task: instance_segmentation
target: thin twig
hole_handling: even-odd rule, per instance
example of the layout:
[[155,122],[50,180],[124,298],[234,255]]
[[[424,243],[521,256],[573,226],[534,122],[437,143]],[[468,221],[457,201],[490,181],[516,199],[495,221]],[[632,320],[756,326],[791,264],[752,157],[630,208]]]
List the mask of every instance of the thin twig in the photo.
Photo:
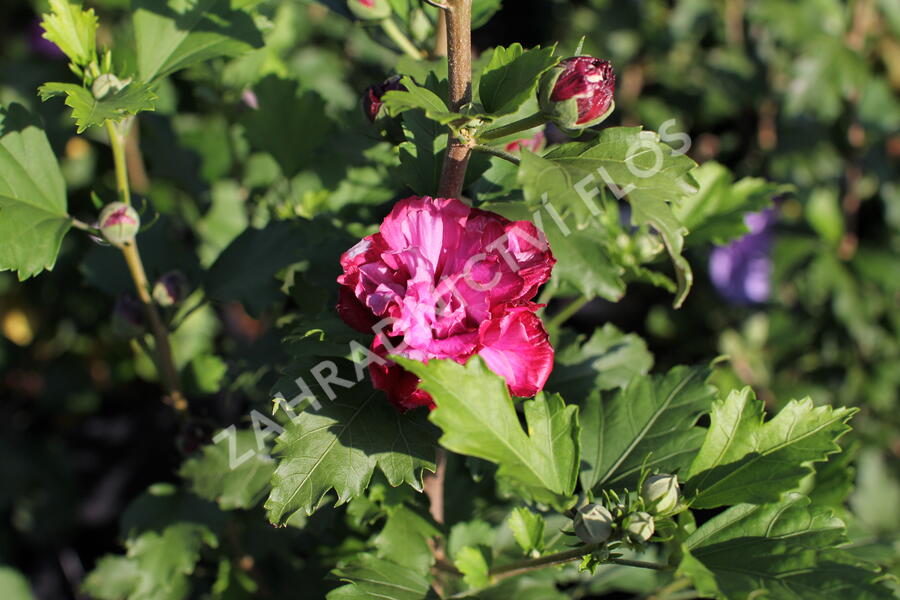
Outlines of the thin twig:
[[547,321],[546,325],[547,329],[554,330],[560,327],[570,318],[580,311],[591,299],[586,297],[582,297],[572,301]]
[[[570,550],[543,556],[537,558],[520,561],[492,569],[488,572],[492,582],[496,582],[522,573],[579,560],[584,556],[590,554],[599,548],[601,544],[586,544]],[[617,558],[607,558],[603,564],[614,564],[656,570],[668,570],[668,566],[663,564]]]
[[[174,408],[181,414],[187,413],[188,403],[181,389],[178,373],[173,360],[168,331],[162,320],[150,294],[150,286],[135,240],[118,246],[122,253],[134,282],[137,294],[144,306],[151,332],[154,336],[156,361],[161,381]],[[113,155],[118,193],[121,201],[129,203],[131,199],[125,151],[125,137],[128,123],[118,125],[108,120],[106,124]]]
[[502,158],[516,165],[520,165],[520,159],[514,155],[498,148],[480,144],[471,145],[472,150],[488,154]]
[[491,141],[499,139],[543,125],[547,122],[547,119],[542,113],[538,112],[508,124],[488,129],[481,133],[478,137],[480,142]]
[[78,219],[73,217],[69,217],[70,223],[73,227],[90,233],[95,235],[99,235],[99,231],[97,228],[90,225]]

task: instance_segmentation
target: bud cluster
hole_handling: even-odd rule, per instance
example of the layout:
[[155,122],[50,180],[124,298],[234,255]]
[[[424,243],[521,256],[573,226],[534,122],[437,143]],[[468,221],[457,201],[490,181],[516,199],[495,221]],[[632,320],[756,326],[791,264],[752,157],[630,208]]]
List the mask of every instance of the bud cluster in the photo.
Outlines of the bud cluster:
[[587,504],[578,509],[573,517],[574,534],[583,542],[589,544],[602,544],[607,551],[620,543],[634,549],[640,549],[650,541],[657,532],[661,520],[667,520],[683,508],[677,479],[674,475],[660,474],[647,477],[643,482],[639,494],[626,492],[620,495],[613,491],[604,491],[602,501]]
[[681,507],[681,499],[680,490],[676,476],[668,474],[660,474],[647,477],[642,486],[641,493],[642,498],[649,511],[656,515],[663,516],[670,516],[678,512]]

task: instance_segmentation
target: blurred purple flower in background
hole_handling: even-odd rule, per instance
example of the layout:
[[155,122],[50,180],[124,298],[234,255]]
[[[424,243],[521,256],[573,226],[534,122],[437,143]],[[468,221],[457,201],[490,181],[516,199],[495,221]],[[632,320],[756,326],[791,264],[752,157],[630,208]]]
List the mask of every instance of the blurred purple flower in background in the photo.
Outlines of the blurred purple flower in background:
[[36,18],[28,28],[27,34],[29,47],[32,52],[42,55],[46,57],[56,59],[66,57],[56,44],[48,40],[43,37],[44,31],[40,24],[42,19]]
[[746,215],[744,221],[750,232],[727,245],[714,248],[710,257],[709,271],[712,282],[720,294],[728,301],[735,304],[750,304],[766,302],[769,298],[771,290],[772,261],[770,256],[773,239],[773,227],[779,214],[775,207],[760,212]]

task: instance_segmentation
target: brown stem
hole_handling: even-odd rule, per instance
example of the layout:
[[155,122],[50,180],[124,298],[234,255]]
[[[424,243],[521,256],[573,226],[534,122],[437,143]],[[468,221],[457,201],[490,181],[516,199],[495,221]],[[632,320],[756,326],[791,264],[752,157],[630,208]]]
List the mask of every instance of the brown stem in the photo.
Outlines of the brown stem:
[[[429,497],[430,513],[435,522],[444,524],[444,484],[446,476],[446,464],[447,460],[446,451],[439,447],[436,452],[436,469],[434,473],[426,473],[424,480],[424,492]],[[445,548],[440,538],[433,538],[428,542],[435,559],[435,566],[433,570],[434,577],[432,585],[439,596],[443,596],[446,575],[452,571],[448,569],[455,569],[447,560]]]
[[134,282],[137,293],[144,307],[155,342],[156,362],[161,381],[168,393],[171,404],[179,413],[185,413],[188,408],[186,399],[180,388],[179,378],[174,365],[168,332],[151,297],[149,290],[149,284],[136,243],[132,242],[120,247]]
[[[445,12],[448,54],[449,92],[449,109],[455,113],[471,101],[472,74],[471,69],[471,0],[448,0],[448,7]],[[456,138],[451,132],[438,191],[439,197],[457,197],[461,194],[471,150],[465,142]]]
[[[185,414],[189,406],[181,389],[178,374],[173,361],[168,331],[159,314],[150,294],[150,287],[136,242],[136,240],[119,246],[127,265],[139,297],[144,306],[150,328],[155,340],[155,361],[161,381],[167,392],[169,401],[179,414]],[[130,121],[115,123],[107,120],[106,126],[113,155],[117,186],[120,200],[130,204],[130,186],[126,156],[126,140]]]
[[424,490],[429,499],[430,507],[430,513],[435,522],[442,524],[444,523],[444,483],[446,475],[446,461],[447,463],[446,451],[442,448],[438,448],[436,454],[436,471],[433,473],[426,473],[424,480]]

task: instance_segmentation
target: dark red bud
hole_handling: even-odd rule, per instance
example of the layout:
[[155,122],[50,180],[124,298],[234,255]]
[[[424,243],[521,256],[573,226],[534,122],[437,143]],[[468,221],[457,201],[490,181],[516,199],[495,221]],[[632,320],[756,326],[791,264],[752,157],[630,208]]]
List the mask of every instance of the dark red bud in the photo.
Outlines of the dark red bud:
[[383,103],[381,98],[389,91],[406,91],[406,88],[400,82],[400,76],[392,76],[383,82],[369,87],[366,91],[363,97],[363,109],[366,116],[370,121],[374,123],[378,115],[380,109]]
[[575,125],[586,124],[604,115],[609,109],[613,100],[615,85],[615,75],[611,64],[607,61],[588,56],[579,56],[566,59],[560,62],[556,69],[563,69],[556,81],[549,99],[554,102],[562,102],[573,98],[577,99],[578,117]]

